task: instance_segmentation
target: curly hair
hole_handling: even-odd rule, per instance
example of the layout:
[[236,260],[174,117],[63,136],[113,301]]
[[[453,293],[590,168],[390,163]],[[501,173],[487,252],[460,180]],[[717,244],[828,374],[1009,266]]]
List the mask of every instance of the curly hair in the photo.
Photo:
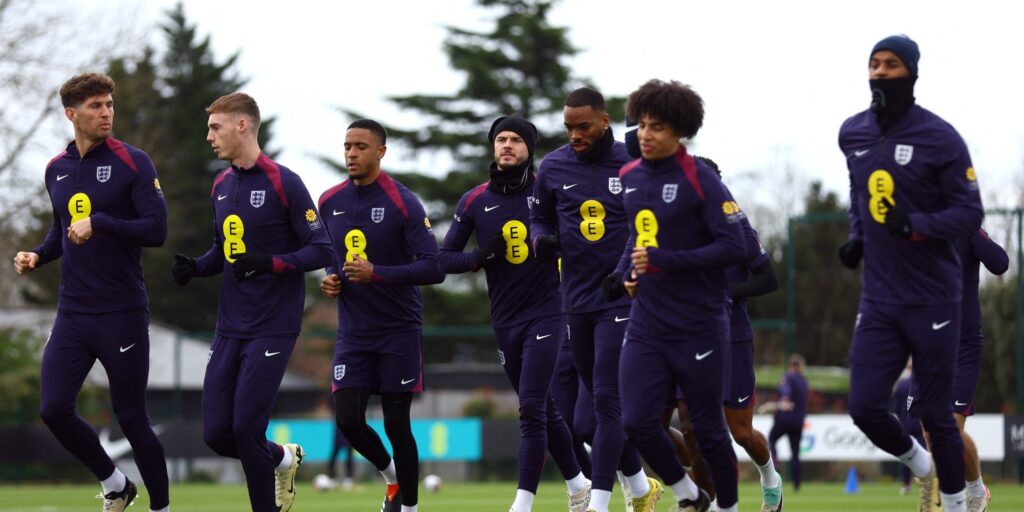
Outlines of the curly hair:
[[107,75],[98,73],[85,73],[73,77],[64,83],[60,89],[59,93],[61,98],[62,104],[65,108],[78,106],[87,99],[94,96],[102,94],[113,94],[115,85],[113,79]]
[[626,113],[629,118],[639,121],[646,115],[668,124],[676,134],[684,138],[692,138],[702,126],[704,111],[702,98],[688,85],[675,81],[666,82],[656,79],[651,79],[628,96]]

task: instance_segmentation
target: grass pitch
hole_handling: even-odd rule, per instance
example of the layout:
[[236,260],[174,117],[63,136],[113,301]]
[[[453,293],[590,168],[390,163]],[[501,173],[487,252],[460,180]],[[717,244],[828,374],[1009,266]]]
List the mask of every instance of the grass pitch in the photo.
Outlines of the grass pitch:
[[[906,512],[917,510],[916,494],[898,496],[898,483],[862,483],[859,494],[845,495],[843,482],[806,484],[797,494],[788,486],[785,491],[785,512],[835,511]],[[99,485],[35,485],[13,486],[0,486],[0,512],[98,512],[101,508],[100,500],[93,498],[99,491]],[[419,511],[424,512],[502,512],[507,511],[515,495],[515,483],[446,483],[438,493],[430,494],[421,489]],[[189,484],[171,484],[172,512],[244,512],[249,510],[245,487]],[[293,511],[372,512],[379,510],[384,485],[380,484],[363,484],[353,491],[316,492],[307,481],[299,486]],[[990,508],[994,511],[1024,511],[1024,487],[1006,484],[990,484],[993,499]],[[562,512],[567,510],[564,484],[545,481],[541,486],[533,508],[533,512]],[[760,488],[753,482],[744,482],[740,488],[740,510],[751,511],[760,508]],[[144,512],[149,509],[148,495],[140,489],[141,495],[128,512]],[[612,505],[612,511],[623,510],[621,494],[616,490]],[[670,506],[670,491],[657,506],[658,511],[667,511]]]

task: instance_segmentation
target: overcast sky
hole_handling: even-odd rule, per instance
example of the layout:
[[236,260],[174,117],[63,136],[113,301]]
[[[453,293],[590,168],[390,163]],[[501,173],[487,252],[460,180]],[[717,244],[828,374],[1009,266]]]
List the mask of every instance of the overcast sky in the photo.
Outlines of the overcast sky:
[[[1020,63],[1024,34],[1019,26],[1024,10],[1019,2],[873,1],[843,2],[713,2],[709,1],[619,2],[565,0],[554,7],[549,21],[570,28],[569,38],[582,52],[570,62],[577,76],[588,77],[608,95],[625,95],[649,78],[676,79],[692,85],[706,100],[706,120],[696,142],[697,152],[713,157],[734,179],[737,196],[760,194],[758,202],[772,201],[765,191],[784,200],[787,186],[804,187],[811,178],[823,181],[829,189],[846,192],[847,177],[844,159],[835,142],[841,121],[868,105],[867,62],[871,46],[885,35],[905,32],[919,43],[922,55],[916,93],[919,103],[952,123],[968,143],[987,202],[998,190],[1003,205],[1019,200],[1024,152],[1024,72]],[[314,197],[341,178],[314,159],[318,154],[341,155],[345,121],[333,108],[344,105],[391,124],[418,128],[424,121],[385,102],[388,95],[418,93],[452,94],[462,82],[462,76],[450,70],[441,46],[447,25],[486,31],[496,11],[482,9],[470,0],[330,2],[295,1],[187,0],[186,13],[202,34],[209,34],[219,60],[240,49],[239,72],[252,79],[245,90],[256,97],[265,115],[277,116],[273,146],[281,151],[279,160],[302,175]],[[138,3],[140,23],[160,23],[175,0]],[[787,166],[796,171],[797,180],[777,180]],[[162,45],[162,32],[152,30],[152,43]],[[205,123],[205,115],[197,112],[196,123]]]

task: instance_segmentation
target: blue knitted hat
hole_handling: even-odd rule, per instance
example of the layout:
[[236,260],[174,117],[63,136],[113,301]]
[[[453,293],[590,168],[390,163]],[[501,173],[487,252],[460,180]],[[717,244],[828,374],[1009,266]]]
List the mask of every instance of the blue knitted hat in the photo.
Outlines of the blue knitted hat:
[[908,69],[911,77],[918,77],[918,63],[920,56],[920,52],[917,43],[904,34],[888,36],[875,44],[869,57],[873,57],[878,51],[887,50],[894,52]]

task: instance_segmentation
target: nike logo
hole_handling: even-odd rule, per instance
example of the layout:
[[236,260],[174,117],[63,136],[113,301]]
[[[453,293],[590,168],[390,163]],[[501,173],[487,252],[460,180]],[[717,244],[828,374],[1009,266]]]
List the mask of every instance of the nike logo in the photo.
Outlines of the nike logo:
[[748,395],[744,397],[737,400],[738,403],[742,403],[751,397]]
[[59,181],[69,176],[70,175],[58,175],[56,179],[58,181]]
[[121,353],[123,353],[129,350],[135,346],[137,344],[135,343],[132,344],[126,347],[119,347]]
[[401,385],[405,385],[409,383],[413,382],[417,379],[414,378],[412,379],[402,379],[401,381]]
[[695,359],[699,361],[704,359],[710,355],[715,351],[713,349],[706,352],[699,354],[695,354]]
[[634,188],[628,187],[625,189],[625,193],[631,193],[637,190],[637,188]]
[[963,403],[958,401],[955,401],[954,404],[956,406],[964,406],[968,405],[967,403]]
[[251,277],[256,273],[254,272],[256,271],[252,270],[247,272],[243,275],[247,278]]
[[951,323],[951,319],[940,323],[937,323],[933,322],[932,327],[933,330],[939,330]]
[[218,195],[218,201],[222,200],[227,197],[229,196],[225,195]]
[[562,188],[564,189],[562,190],[567,190],[577,186],[577,183],[573,183],[575,184],[564,184]]
[[487,212],[491,211],[501,206],[499,205],[496,205],[492,206],[485,206],[484,211]]
[[346,213],[345,211],[341,211],[333,210],[333,215],[335,216],[342,215]]
[[853,153],[855,157],[859,157],[864,155],[871,151],[869,150],[871,149],[865,149],[861,150],[857,150]]
[[628,317],[620,317],[616,316],[614,319],[614,320],[616,323],[620,323],[628,320],[630,318]]
[[277,355],[281,353],[280,351],[275,352],[271,352],[268,350],[266,351],[265,352],[265,357],[271,357]]
[[541,340],[549,337],[553,335],[552,334],[548,334],[544,335],[537,334],[536,337],[537,340]]

